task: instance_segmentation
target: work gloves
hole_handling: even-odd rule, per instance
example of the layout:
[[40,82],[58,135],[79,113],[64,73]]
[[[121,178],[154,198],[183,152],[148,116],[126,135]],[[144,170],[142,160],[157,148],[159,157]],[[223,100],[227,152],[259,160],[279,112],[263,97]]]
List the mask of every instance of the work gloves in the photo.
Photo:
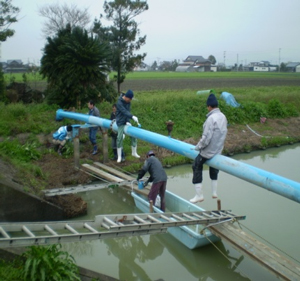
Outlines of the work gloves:
[[137,123],[139,123],[138,120],[139,119],[135,116],[132,116],[133,121]]

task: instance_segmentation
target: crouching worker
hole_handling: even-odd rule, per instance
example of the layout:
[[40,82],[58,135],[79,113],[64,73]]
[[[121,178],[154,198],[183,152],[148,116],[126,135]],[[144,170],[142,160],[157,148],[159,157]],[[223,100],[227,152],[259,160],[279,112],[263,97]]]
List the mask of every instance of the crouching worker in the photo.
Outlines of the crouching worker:
[[54,133],[53,134],[53,144],[58,145],[58,151],[57,151],[59,155],[62,155],[62,150],[67,140],[71,138],[70,132],[72,132],[73,128],[71,125],[66,125],[68,126],[62,126]]
[[155,155],[153,151],[149,151],[146,156],[147,157],[142,168],[139,172],[138,175],[137,180],[140,180],[148,171],[151,177],[147,180],[146,184],[146,186],[148,182],[153,182],[149,193],[148,196],[149,201],[152,201],[154,205],[158,194],[160,197],[161,204],[160,209],[165,212],[165,194],[167,182],[167,176],[165,171],[160,161],[155,156]]

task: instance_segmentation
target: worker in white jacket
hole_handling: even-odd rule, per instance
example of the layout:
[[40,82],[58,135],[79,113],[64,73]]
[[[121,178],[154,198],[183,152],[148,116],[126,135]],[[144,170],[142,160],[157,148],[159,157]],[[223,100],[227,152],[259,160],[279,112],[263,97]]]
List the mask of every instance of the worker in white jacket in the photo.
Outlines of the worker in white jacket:
[[[195,187],[196,195],[189,201],[193,203],[202,202],[204,199],[202,187],[202,179],[203,164],[209,159],[218,154],[221,154],[223,149],[225,140],[227,133],[227,120],[225,116],[218,107],[218,102],[214,94],[210,94],[207,100],[207,108],[209,112],[206,117],[208,117],[203,125],[203,133],[201,138],[195,148],[199,153],[195,159],[192,166],[193,170],[193,179],[192,181]],[[212,194],[212,198],[217,198],[217,186],[218,172],[220,171],[212,167],[209,167],[209,173],[211,181]]]

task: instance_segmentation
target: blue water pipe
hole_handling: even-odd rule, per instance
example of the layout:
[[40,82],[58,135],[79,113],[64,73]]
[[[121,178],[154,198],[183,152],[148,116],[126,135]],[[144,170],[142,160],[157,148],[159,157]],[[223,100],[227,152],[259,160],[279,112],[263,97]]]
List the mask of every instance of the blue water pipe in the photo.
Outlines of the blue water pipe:
[[[205,163],[210,166],[249,182],[297,202],[300,203],[300,183],[288,179],[244,163],[222,155],[216,155]],[[198,152],[194,150],[195,146],[169,137],[170,136],[165,136],[140,128],[133,126],[125,126],[124,130],[125,134],[167,149],[184,156],[193,159],[198,155]],[[111,124],[111,120],[92,116],[85,114],[70,112],[59,109],[56,113],[56,120],[61,120],[64,118],[68,118],[103,127],[109,129]],[[113,128],[117,132],[117,126],[114,121]]]

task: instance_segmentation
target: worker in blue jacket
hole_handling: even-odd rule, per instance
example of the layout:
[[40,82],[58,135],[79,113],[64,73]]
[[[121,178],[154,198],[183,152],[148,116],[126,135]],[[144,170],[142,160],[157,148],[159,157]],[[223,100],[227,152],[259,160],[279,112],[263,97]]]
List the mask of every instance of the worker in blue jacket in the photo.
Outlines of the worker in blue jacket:
[[53,134],[53,144],[58,145],[58,154],[61,155],[62,155],[62,150],[65,144],[68,139],[71,139],[71,135],[70,132],[72,132],[73,128],[71,125],[66,125],[68,126],[62,126],[54,133]]

